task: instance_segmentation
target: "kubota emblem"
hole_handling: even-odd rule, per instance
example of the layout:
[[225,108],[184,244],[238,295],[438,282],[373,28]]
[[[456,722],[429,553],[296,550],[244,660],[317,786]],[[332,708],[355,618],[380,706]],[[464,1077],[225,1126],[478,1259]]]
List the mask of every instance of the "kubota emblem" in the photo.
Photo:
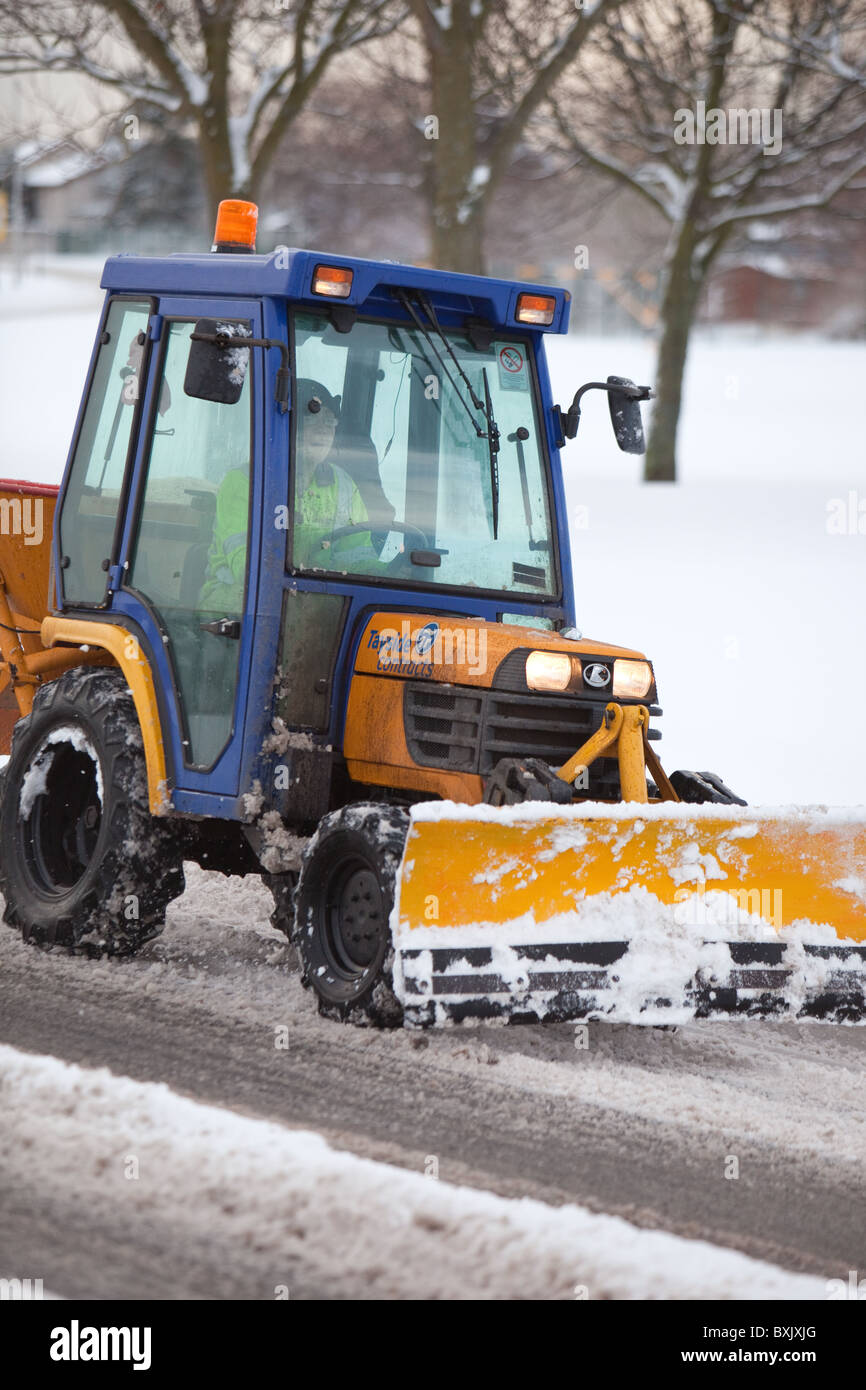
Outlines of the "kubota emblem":
[[608,667],[600,663],[593,663],[584,668],[583,674],[585,682],[592,687],[601,688],[606,686],[610,683],[611,675]]

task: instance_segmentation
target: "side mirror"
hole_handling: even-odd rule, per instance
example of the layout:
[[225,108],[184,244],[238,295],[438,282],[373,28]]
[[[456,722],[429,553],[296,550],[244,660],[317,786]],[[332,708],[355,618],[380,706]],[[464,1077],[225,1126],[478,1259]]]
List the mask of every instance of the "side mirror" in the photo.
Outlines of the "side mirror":
[[243,388],[249,363],[249,347],[235,346],[235,339],[252,338],[249,328],[237,322],[226,323],[211,319],[201,319],[195,323],[184,382],[184,391],[187,396],[231,406],[239,401]]
[[608,392],[609,406],[614,431],[619,447],[626,452],[642,454],[645,450],[644,436],[639,402],[653,398],[653,393],[649,386],[639,386],[627,378],[609,376],[606,382],[588,382],[579,388],[567,412],[560,407],[554,407],[559,424],[561,437],[557,446],[561,448],[565,441],[576,437],[581,416],[581,399],[587,391],[596,389]]
[[617,443],[620,449],[631,454],[642,454],[646,451],[640,404],[640,400],[649,398],[647,388],[637,386],[630,379],[613,376],[607,377],[610,416]]

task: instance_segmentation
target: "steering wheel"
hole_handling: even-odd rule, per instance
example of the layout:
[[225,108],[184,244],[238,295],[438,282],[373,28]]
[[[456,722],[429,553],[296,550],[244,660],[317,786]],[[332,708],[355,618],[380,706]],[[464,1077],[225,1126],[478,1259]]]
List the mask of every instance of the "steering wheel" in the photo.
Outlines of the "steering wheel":
[[[422,530],[412,524],[393,522],[386,528],[374,528],[369,521],[341,526],[332,532],[330,538],[331,542],[346,535],[369,532],[375,529],[387,529],[387,531],[398,531],[404,534],[412,533],[421,539],[421,548],[430,549],[428,538]],[[398,575],[402,573],[411,574],[412,566],[405,552],[400,552],[386,566],[388,573]]]

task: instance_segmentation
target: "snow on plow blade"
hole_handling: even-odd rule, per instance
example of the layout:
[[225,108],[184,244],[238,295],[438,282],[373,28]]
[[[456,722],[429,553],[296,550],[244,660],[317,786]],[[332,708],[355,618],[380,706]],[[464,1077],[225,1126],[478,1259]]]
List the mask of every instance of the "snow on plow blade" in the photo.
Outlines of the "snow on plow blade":
[[679,1023],[713,1014],[818,1018],[852,1023],[866,1018],[866,809],[774,809],[674,803],[558,806],[534,802],[507,808],[426,803],[413,808],[392,922],[396,987],[409,1025],[477,1018],[536,1019],[604,1019],[637,1023]]

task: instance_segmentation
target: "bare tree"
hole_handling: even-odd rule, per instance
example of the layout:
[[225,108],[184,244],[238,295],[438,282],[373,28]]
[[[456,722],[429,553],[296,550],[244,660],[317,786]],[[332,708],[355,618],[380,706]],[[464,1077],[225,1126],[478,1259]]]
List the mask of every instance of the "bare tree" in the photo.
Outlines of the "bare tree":
[[179,131],[195,130],[206,189],[213,211],[221,198],[235,196],[256,197],[276,151],[335,58],[393,30],[405,13],[402,0],[152,0],[42,0],[37,4],[0,0],[0,73],[73,72],[89,77],[118,93],[123,101],[161,106]]
[[489,202],[509,167],[533,117],[558,80],[575,59],[600,20],[615,9],[623,0],[545,0],[541,4],[526,0],[411,0],[423,46],[430,106],[422,131],[426,139],[431,236],[431,258],[434,264],[474,274],[483,271],[484,221]]
[[649,481],[675,481],[677,431],[689,338],[702,288],[726,245],[750,223],[818,214],[839,206],[866,166],[866,94],[863,81],[866,5],[860,0],[639,0],[620,14],[609,15],[597,36],[600,59],[591,73],[570,74],[551,104],[564,145],[594,168],[635,190],[667,223],[669,231],[663,269],[655,403],[644,475]]

